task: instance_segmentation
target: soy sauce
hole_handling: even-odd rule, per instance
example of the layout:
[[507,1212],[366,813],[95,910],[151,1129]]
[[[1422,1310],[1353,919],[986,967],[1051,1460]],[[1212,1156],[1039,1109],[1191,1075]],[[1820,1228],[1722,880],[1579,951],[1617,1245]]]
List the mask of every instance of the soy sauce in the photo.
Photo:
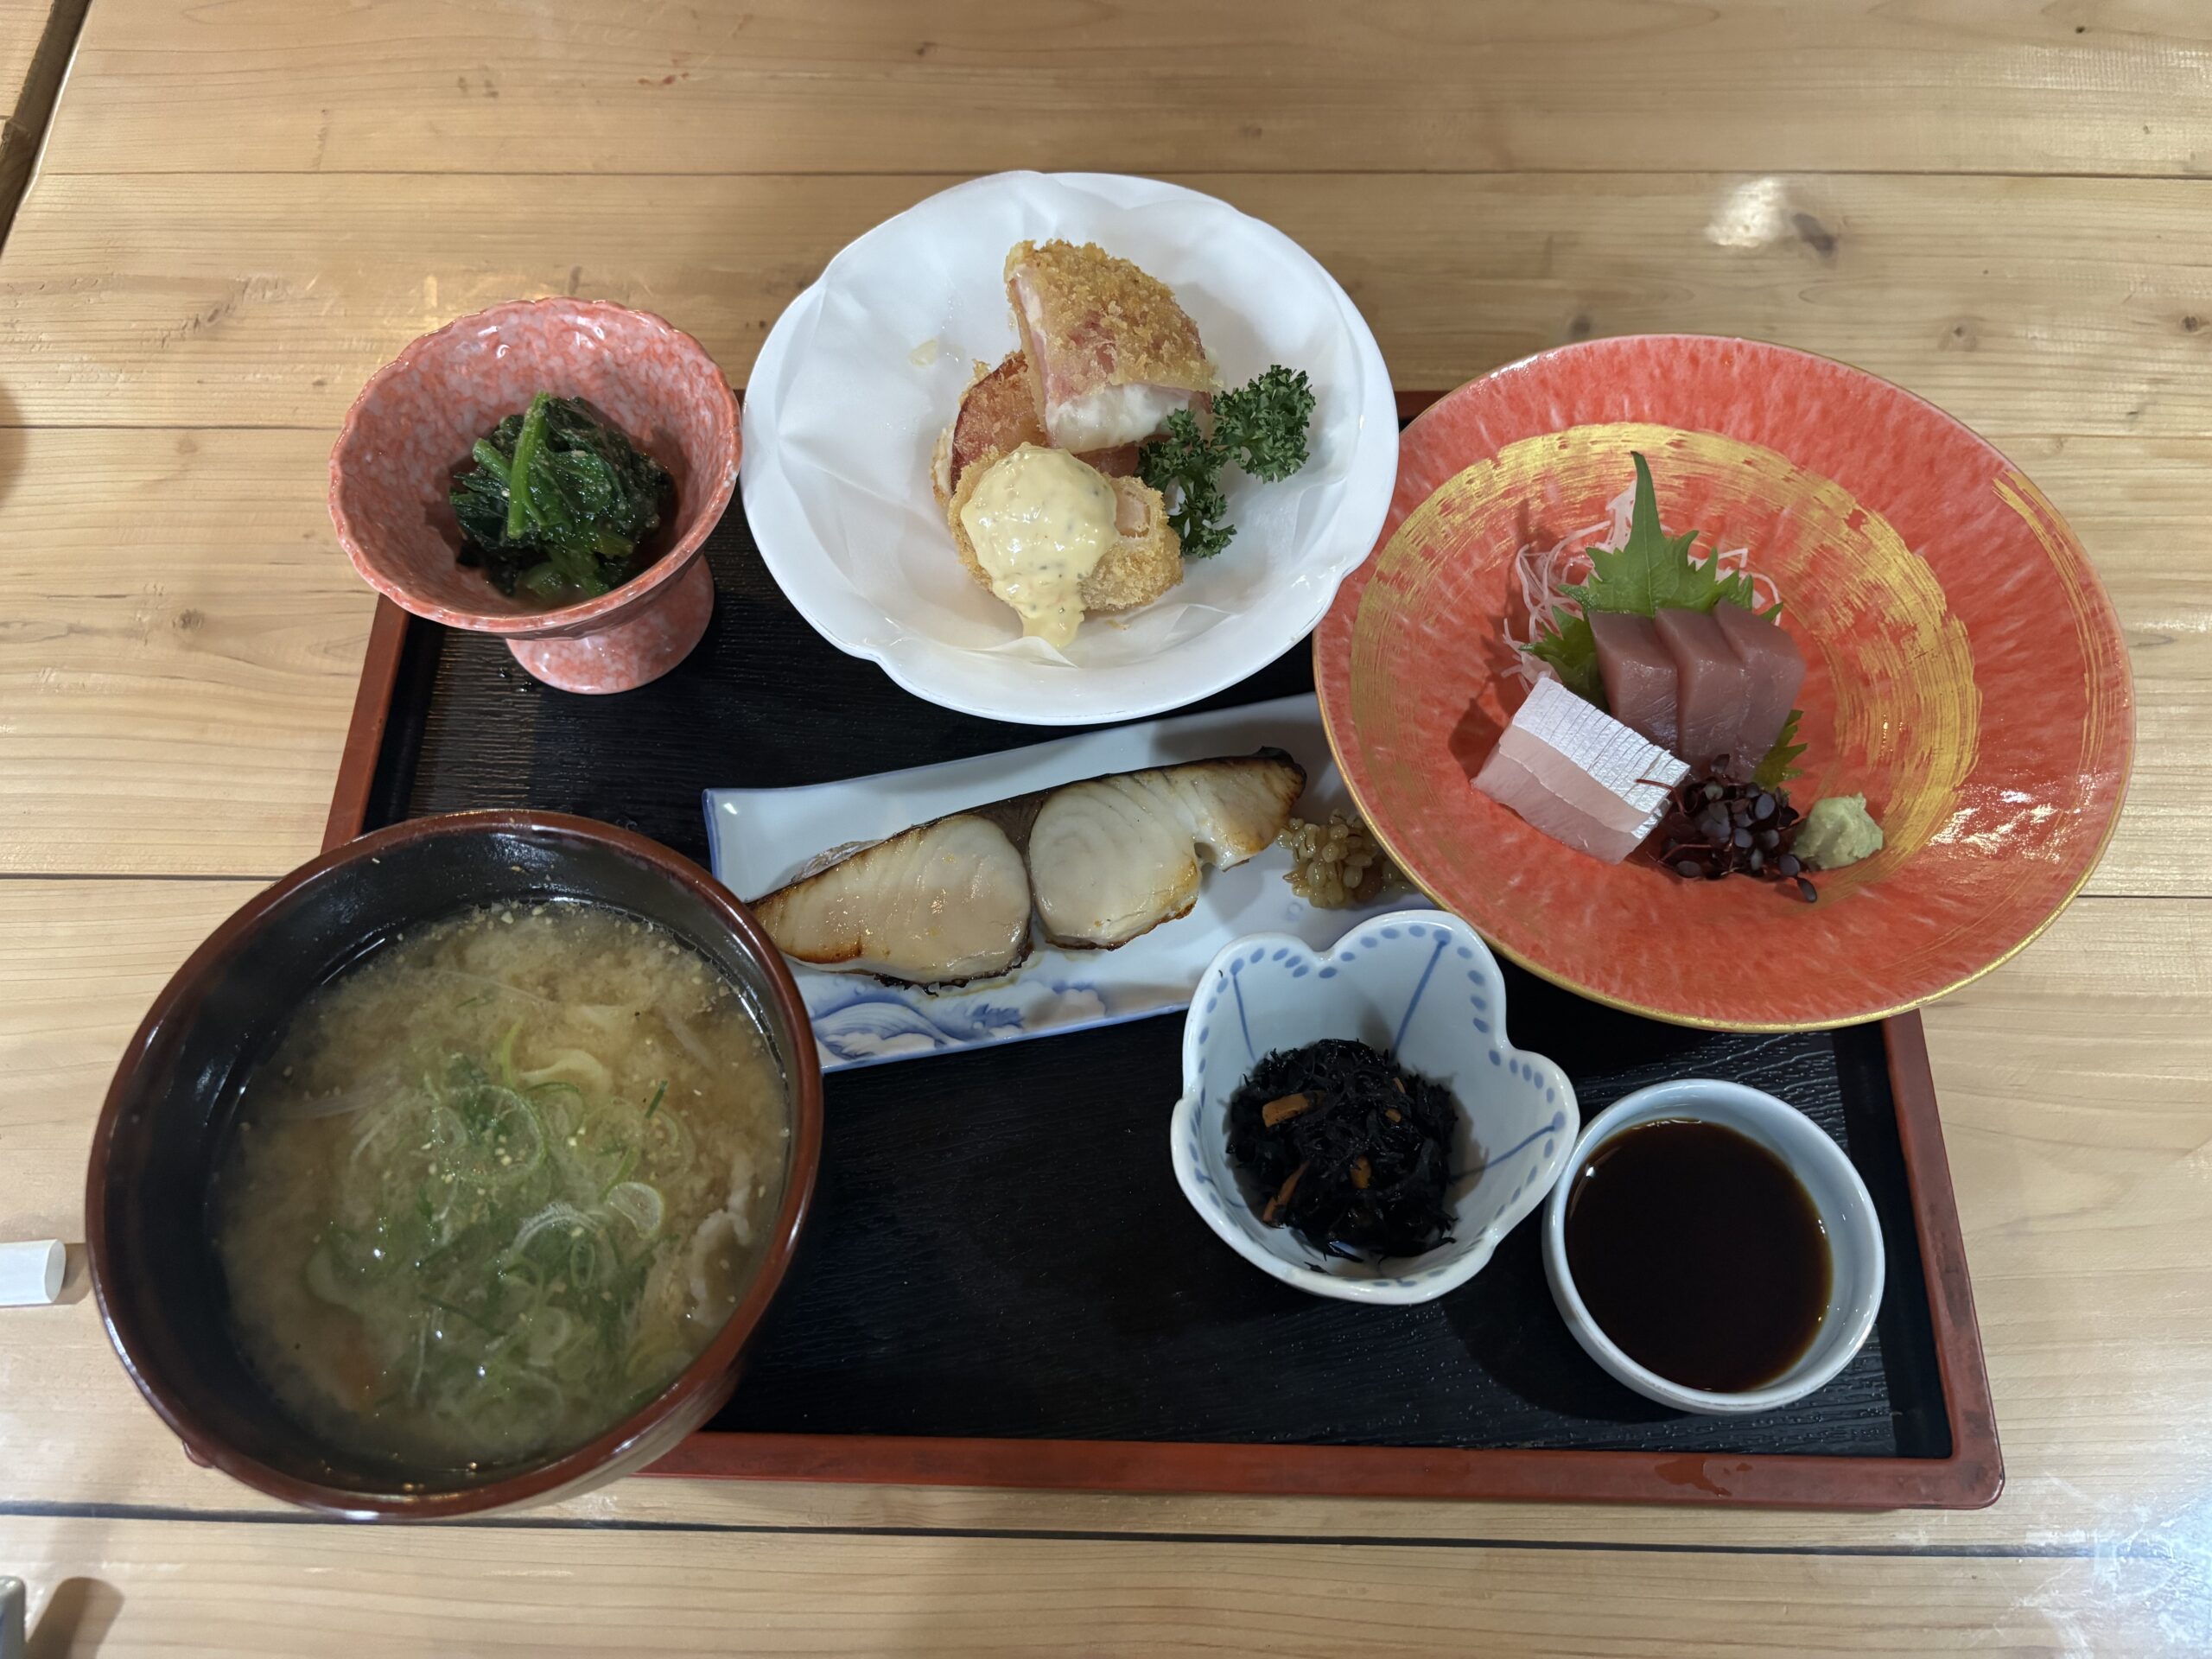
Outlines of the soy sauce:
[[1633,1360],[1675,1383],[1707,1391],[1741,1392],[1764,1386],[1789,1369],[1808,1349],[1825,1316],[1833,1273],[1828,1243],[1816,1208],[1800,1182],[1774,1154],[1733,1129],[1700,1121],[1664,1120],[1633,1127],[1608,1140],[1574,1176],[1566,1213],[1565,1247],[1574,1285],[1595,1324]]

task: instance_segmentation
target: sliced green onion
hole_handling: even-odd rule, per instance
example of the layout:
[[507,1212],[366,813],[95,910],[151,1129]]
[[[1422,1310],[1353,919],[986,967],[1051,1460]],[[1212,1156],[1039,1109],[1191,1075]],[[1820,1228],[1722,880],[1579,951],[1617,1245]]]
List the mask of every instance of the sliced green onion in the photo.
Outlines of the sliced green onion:
[[607,1209],[631,1223],[641,1237],[649,1239],[658,1233],[664,1217],[665,1204],[658,1189],[645,1183],[626,1179],[612,1186],[605,1199]]
[[494,1057],[500,1081],[505,1087],[513,1089],[518,1085],[514,1055],[516,1045],[521,1028],[521,1022],[518,1021],[508,1028],[497,1047]]

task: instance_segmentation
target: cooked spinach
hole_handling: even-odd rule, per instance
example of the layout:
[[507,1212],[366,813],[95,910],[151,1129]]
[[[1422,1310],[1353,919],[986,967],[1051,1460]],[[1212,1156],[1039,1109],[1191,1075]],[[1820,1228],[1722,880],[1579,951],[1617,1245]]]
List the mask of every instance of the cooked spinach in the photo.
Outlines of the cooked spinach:
[[474,467],[454,483],[449,498],[464,534],[459,563],[480,569],[499,591],[558,605],[604,594],[639,574],[648,562],[638,551],[672,500],[672,482],[664,468],[580,402],[540,391],[524,411],[509,416],[473,447]]

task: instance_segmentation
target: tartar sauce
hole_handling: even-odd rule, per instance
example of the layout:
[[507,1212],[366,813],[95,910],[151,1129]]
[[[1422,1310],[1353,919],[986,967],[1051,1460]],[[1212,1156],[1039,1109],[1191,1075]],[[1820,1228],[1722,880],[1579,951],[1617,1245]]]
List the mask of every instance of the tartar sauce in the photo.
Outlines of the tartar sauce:
[[1116,540],[1115,493],[1100,473],[1064,450],[1025,444],[991,466],[961,512],[961,524],[988,578],[991,590],[1023,618],[1025,635],[1041,638],[1058,648],[1071,643],[1084,615],[1080,585]]

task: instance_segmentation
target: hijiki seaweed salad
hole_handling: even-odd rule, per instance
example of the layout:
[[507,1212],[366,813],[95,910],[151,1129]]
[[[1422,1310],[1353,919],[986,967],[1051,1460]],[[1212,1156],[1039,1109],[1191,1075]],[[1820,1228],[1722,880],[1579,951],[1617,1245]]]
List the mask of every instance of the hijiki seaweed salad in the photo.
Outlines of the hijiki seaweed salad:
[[1637,454],[1633,491],[1617,500],[1606,544],[1585,544],[1599,526],[1546,549],[1522,548],[1516,563],[1529,624],[1525,638],[1506,628],[1528,695],[1472,784],[1556,841],[1615,863],[1651,842],[1659,863],[1678,877],[1710,880],[1739,874],[1777,883],[1809,903],[1819,895],[1807,872],[1857,861],[1881,849],[1882,834],[1860,795],[1823,799],[1802,817],[1786,790],[1804,751],[1795,702],[1807,670],[1801,649],[1782,625],[1783,602],[1771,581],[1751,571],[1748,549],[1693,552],[1697,532],[1665,533],[1647,460]]
[[1357,1040],[1331,1039],[1264,1057],[1239,1087],[1227,1105],[1228,1154],[1262,1196],[1255,1206],[1263,1224],[1287,1226],[1324,1255],[1349,1259],[1412,1256],[1451,1242],[1450,1154],[1460,1108],[1447,1088],[1399,1067],[1391,1057]]

